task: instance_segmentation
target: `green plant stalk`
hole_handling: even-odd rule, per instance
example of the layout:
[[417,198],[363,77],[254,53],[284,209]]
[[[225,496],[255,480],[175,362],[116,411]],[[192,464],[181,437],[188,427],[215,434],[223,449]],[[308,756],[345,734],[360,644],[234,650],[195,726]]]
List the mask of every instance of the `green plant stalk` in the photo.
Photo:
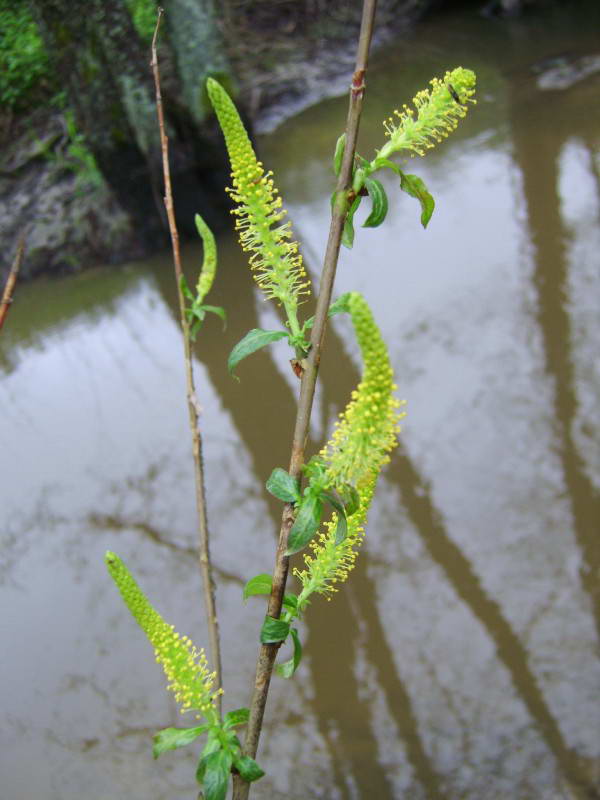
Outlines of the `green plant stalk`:
[[[152,59],[151,64],[155,81],[157,114],[159,124],[165,186],[165,195],[164,200],[172,243],[173,259],[183,337],[188,409],[194,465],[196,503],[199,523],[199,560],[202,577],[205,612],[207,620],[211,658],[218,686],[222,686],[222,671],[218,620],[216,606],[216,593],[211,564],[202,447],[202,438],[199,427],[199,404],[197,400],[193,371],[190,335],[190,328],[185,311],[185,300],[182,289],[182,272],[178,232],[175,219],[170,174],[168,152],[168,140],[165,131],[156,42],[163,9],[159,9],[152,45]],[[221,715],[221,700],[219,695],[216,699],[217,713]]]
[[[303,464],[317,377],[325,335],[327,319],[337,267],[344,223],[349,205],[352,170],[365,87],[365,79],[377,0],[364,0],[356,63],[350,89],[349,107],[346,125],[346,146],[336,188],[336,200],[333,210],[323,267],[314,323],[311,334],[311,346],[302,378],[290,460],[289,475],[299,479]],[[255,682],[243,750],[244,754],[254,759],[257,752],[269,687],[280,644],[261,645],[257,664]],[[267,614],[275,619],[280,617],[290,559],[285,555],[289,531],[293,523],[292,504],[285,504],[276,553],[272,592],[268,601]],[[233,800],[246,800],[251,786],[234,775]]]

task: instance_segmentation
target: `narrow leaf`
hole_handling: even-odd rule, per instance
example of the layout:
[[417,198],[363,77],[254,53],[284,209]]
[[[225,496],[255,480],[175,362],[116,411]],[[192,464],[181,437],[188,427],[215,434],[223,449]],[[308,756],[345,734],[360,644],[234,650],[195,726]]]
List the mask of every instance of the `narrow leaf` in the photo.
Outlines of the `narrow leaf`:
[[348,300],[351,293],[344,293],[336,300],[331,304],[328,313],[328,317],[331,317],[337,314],[342,313],[349,313],[349,309]]
[[190,289],[187,283],[186,277],[182,274],[180,278],[180,287],[183,294],[185,298],[193,302],[195,298]]
[[360,504],[360,498],[356,489],[350,484],[344,484],[338,491],[346,510],[346,515],[349,517],[353,515],[358,509]]
[[275,468],[266,483],[266,488],[272,495],[285,502],[299,502],[301,498],[298,480],[294,478],[282,468]]
[[167,728],[159,731],[154,735],[153,750],[153,757],[157,758],[164,752],[184,746],[190,743],[203,733],[207,731],[209,727],[208,725],[202,725],[200,726],[182,729],[176,728]]
[[297,629],[292,628],[290,632],[293,640],[293,655],[291,659],[281,664],[276,665],[275,669],[280,676],[287,679],[293,676],[302,658],[302,646],[299,638]]
[[240,708],[225,714],[223,721],[223,726],[225,730],[247,723],[249,716],[249,708]]
[[336,176],[338,176],[340,172],[344,154],[345,148],[345,144],[346,136],[343,132],[338,139],[336,143],[333,164],[333,169]]
[[211,230],[199,214],[196,214],[194,219],[197,230],[202,240],[203,244],[204,255],[203,262],[196,286],[197,299],[200,304],[209,291],[213,283],[216,271],[217,261],[217,255],[215,238]]
[[240,756],[233,759],[233,765],[237,770],[244,781],[249,782],[249,783],[257,780],[264,776],[264,772],[258,764],[250,756]]
[[201,309],[206,312],[210,312],[215,314],[219,316],[222,320],[224,324],[224,329],[226,326],[226,313],[223,307],[219,307],[210,305],[202,305]]
[[362,197],[358,194],[347,213],[344,225],[342,237],[342,243],[347,249],[352,249],[354,238],[354,230],[353,221],[354,215],[359,206]]
[[346,511],[343,504],[332,493],[328,492],[322,492],[321,497],[333,506],[334,509],[340,514],[344,516],[346,515]]
[[324,491],[321,496],[331,504],[338,514],[338,519],[336,529],[335,545],[338,545],[343,542],[347,535],[347,512],[345,507],[333,494]]
[[241,743],[236,733],[232,730],[228,730],[225,734],[226,739],[228,748],[232,754],[236,752],[241,751],[242,747]]
[[383,186],[378,180],[371,178],[365,178],[365,186],[368,192],[372,202],[372,210],[367,220],[363,223],[363,227],[377,227],[383,223],[388,211],[388,200],[387,195]]
[[202,785],[205,800],[225,800],[227,793],[230,771],[233,759],[231,753],[224,749],[207,756]]
[[263,644],[269,644],[281,642],[285,640],[289,632],[290,627],[290,623],[279,619],[276,619],[267,615],[265,618],[260,634],[260,642]]
[[231,374],[239,362],[246,357],[274,341],[279,340],[288,336],[287,331],[267,331],[260,329],[252,329],[234,347],[231,352],[228,359],[228,369]]
[[401,177],[403,173],[399,166],[395,163],[388,159],[382,158],[376,158],[374,164],[374,170],[377,170],[386,167],[394,171],[397,175]]
[[434,199],[428,190],[423,180],[419,176],[401,173],[401,188],[403,191],[419,200],[422,209],[421,218],[421,224],[426,228],[434,209],[435,203]]
[[209,733],[207,741],[201,753],[201,755],[197,765],[196,778],[199,783],[202,783],[208,760],[211,754],[218,752],[222,746],[215,731],[214,730]]
[[270,594],[272,590],[272,576],[269,574],[259,574],[250,579],[246,584],[243,591],[243,601],[247,600],[249,596]]
[[303,549],[314,535],[318,528],[321,520],[323,509],[323,501],[316,495],[310,494],[304,497],[300,505],[296,519],[289,533],[287,546],[286,555],[291,555]]
[[348,531],[347,524],[347,520],[345,515],[339,514],[338,517],[334,544],[337,546],[343,542],[346,539]]
[[288,593],[284,595],[283,606],[291,612],[295,612],[297,610],[298,600],[298,596],[292,593]]

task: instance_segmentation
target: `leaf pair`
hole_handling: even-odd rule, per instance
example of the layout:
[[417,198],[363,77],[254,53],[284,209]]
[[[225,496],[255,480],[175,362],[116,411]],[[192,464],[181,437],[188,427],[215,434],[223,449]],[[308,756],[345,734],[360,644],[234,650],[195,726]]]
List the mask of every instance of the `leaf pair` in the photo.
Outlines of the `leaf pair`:
[[[284,595],[283,606],[285,610],[283,618],[277,619],[266,615],[260,634],[260,640],[262,644],[283,644],[290,633],[293,641],[293,655],[290,660],[276,666],[277,673],[284,678],[290,678],[295,672],[302,658],[302,648],[297,629],[291,627],[290,622],[297,614],[298,610],[297,595],[291,593]],[[243,597],[245,601],[249,596],[270,594],[272,590],[272,577],[268,574],[260,574],[249,580],[244,587]],[[280,471],[286,475],[283,470]]]
[[354,513],[358,507],[358,495],[355,489],[349,485],[344,486],[339,496],[325,488],[327,480],[320,459],[314,458],[303,468],[309,477],[309,483],[303,494],[300,493],[299,482],[291,477],[283,468],[274,468],[266,484],[267,490],[277,498],[286,502],[295,504],[297,511],[295,520],[288,536],[286,555],[290,556],[302,550],[315,535],[320,525],[325,503],[329,503],[338,514],[338,523],[336,533],[336,546],[345,540],[347,533],[347,517]]

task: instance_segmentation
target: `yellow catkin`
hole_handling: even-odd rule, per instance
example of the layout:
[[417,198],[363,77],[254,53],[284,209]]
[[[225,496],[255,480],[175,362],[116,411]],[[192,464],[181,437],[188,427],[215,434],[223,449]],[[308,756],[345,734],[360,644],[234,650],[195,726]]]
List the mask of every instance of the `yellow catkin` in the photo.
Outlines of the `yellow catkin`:
[[364,534],[364,527],[380,470],[389,459],[389,452],[396,445],[400,418],[405,415],[398,412],[399,403],[393,396],[394,387],[392,371],[386,346],[366,301],[359,293],[351,293],[348,298],[348,306],[362,355],[364,366],[362,379],[336,425],[331,439],[319,454],[326,465],[329,487],[341,488],[346,484],[354,485],[359,497],[359,508],[348,520],[348,534],[342,543],[336,545],[337,513],[309,545],[311,552],[304,556],[304,570],[295,569],[294,573],[303,586],[298,601],[299,611],[308,603],[310,595],[316,592],[329,596],[336,591],[335,584],[343,582],[353,568]]
[[255,280],[268,297],[272,297],[284,305],[289,314],[294,315],[301,296],[310,294],[310,282],[305,271],[297,242],[293,240],[290,221],[283,221],[287,212],[282,207],[282,201],[272,179],[270,172],[265,173],[262,164],[257,159],[244,126],[234,105],[226,91],[213,79],[207,79],[207,91],[223,132],[231,163],[233,186],[229,191],[232,198],[238,205],[233,211],[242,248],[251,254],[249,261]]
[[219,695],[223,693],[222,689],[212,690],[216,673],[209,671],[204,651],[196,648],[187,636],[181,637],[161,616],[152,606],[121,559],[109,550],[104,557],[109,572],[119,590],[124,601],[132,615],[144,632],[154,648],[157,663],[161,664],[168,681],[167,688],[173,692],[182,712],[195,711],[198,718],[204,717],[209,722],[214,724],[219,718],[214,702]]
[[476,76],[473,71],[459,67],[445,73],[444,78],[434,78],[430,83],[432,89],[419,91],[413,100],[414,110],[406,105],[400,110],[394,110],[394,116],[384,122],[384,128],[389,140],[377,153],[377,158],[388,158],[394,153],[405,150],[420,156],[448,136],[457,126],[459,121],[467,115],[468,103],[475,103],[473,96],[475,92]]

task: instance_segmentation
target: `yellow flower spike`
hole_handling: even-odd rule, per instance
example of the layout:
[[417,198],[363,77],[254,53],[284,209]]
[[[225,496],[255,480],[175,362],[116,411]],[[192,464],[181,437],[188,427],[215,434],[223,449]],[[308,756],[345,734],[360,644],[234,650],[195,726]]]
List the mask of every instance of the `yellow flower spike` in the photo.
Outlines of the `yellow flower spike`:
[[219,718],[214,701],[222,693],[222,689],[212,690],[215,673],[209,673],[206,656],[202,649],[198,650],[187,636],[180,637],[152,606],[121,559],[115,554],[109,551],[104,555],[107,568],[131,614],[142,629],[155,649],[156,661],[161,664],[168,681],[167,688],[174,693],[183,713],[189,710],[200,711],[209,723],[217,725]]
[[297,243],[292,238],[291,225],[289,221],[280,224],[287,213],[282,207],[282,200],[273,182],[271,172],[264,173],[263,166],[257,159],[244,126],[230,97],[217,81],[209,77],[207,81],[207,91],[223,132],[232,167],[233,188],[228,190],[233,200],[240,205],[231,212],[236,216],[236,224],[242,249],[251,252],[250,265],[257,283],[267,296],[275,299],[283,305],[288,316],[291,330],[294,335],[300,335],[300,327],[297,320],[297,308],[303,296],[311,293]]
[[351,394],[351,400],[335,425],[331,439],[319,454],[325,464],[329,486],[342,491],[344,484],[351,484],[356,488],[359,500],[358,509],[347,519],[347,535],[343,541],[336,544],[338,516],[334,513],[322,532],[310,544],[311,553],[304,556],[304,570],[295,569],[294,574],[304,586],[298,598],[299,612],[307,605],[310,595],[316,592],[326,595],[336,591],[335,584],[343,582],[353,568],[364,534],[364,527],[378,476],[383,465],[389,461],[389,453],[396,444],[400,418],[405,414],[397,412],[400,404],[392,395],[396,388],[386,346],[366,301],[359,293],[349,293],[347,302],[364,363],[362,379],[358,387]]
[[465,117],[468,109],[468,103],[477,103],[474,99],[476,76],[473,71],[459,67],[447,72],[442,79],[434,78],[431,82],[431,89],[418,92],[413,101],[416,112],[404,104],[402,111],[395,110],[394,114],[397,119],[390,118],[384,122],[384,127],[389,140],[377,153],[377,159],[387,159],[394,153],[404,150],[423,156],[426,150],[440,142],[456,128],[461,118]]
[[354,292],[349,295],[348,305],[363,359],[364,369],[361,382],[351,396],[351,400],[335,426],[331,440],[320,452],[327,464],[332,487],[349,483],[358,488],[370,476],[377,475],[389,451],[395,446],[399,419],[405,414],[397,414],[398,402],[393,396],[394,389],[393,376],[386,347],[366,301],[359,293]]

